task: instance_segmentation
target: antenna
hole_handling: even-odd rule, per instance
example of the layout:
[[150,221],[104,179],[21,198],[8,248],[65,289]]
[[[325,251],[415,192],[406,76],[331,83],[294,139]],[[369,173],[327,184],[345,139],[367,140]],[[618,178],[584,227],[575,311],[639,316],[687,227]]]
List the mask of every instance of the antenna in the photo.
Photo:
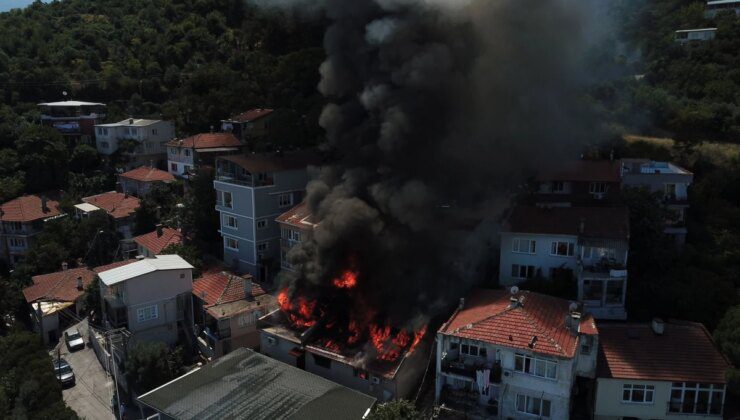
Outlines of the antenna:
[[519,291],[519,290],[518,286],[515,285],[510,288],[510,292],[512,295],[516,295]]

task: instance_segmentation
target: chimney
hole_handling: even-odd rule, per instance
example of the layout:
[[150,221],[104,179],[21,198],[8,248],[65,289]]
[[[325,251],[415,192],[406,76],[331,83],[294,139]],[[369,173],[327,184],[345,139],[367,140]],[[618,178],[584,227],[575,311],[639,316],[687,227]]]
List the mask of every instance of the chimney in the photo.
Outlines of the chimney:
[[134,119],[132,118],[129,119],[129,124],[132,125],[134,124]]
[[62,261],[61,268],[62,266],[62,271],[66,271],[68,268],[68,264],[65,260],[63,263]]
[[247,300],[253,300],[254,297],[252,291],[252,280],[251,276],[244,276],[243,279],[244,288],[245,296]]
[[41,203],[42,211],[45,213],[49,211],[48,203],[48,199],[46,197],[42,196],[41,199]]
[[651,324],[652,329],[655,334],[658,335],[662,335],[664,334],[665,326],[665,322],[660,318],[653,318]]
[[584,217],[583,216],[580,220],[579,227],[579,234],[583,234],[585,230],[585,225],[586,221]]
[[157,237],[161,237],[163,234],[163,226],[161,223],[156,225],[156,231]]
[[78,290],[83,290],[83,281],[82,276],[78,276],[76,286]]
[[579,333],[582,314],[578,311],[579,305],[574,302],[569,305],[569,310],[565,320],[565,326],[571,333],[575,335]]
[[214,127],[212,124],[210,127],[210,133],[214,133]]

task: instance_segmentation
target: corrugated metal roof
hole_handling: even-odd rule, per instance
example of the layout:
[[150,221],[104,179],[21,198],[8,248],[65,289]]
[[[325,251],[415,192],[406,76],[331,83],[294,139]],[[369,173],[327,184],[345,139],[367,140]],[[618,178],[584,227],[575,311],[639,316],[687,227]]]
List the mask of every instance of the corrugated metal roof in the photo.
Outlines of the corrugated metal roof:
[[100,208],[88,203],[79,203],[81,204],[76,204],[74,207],[84,212],[90,212],[94,211],[101,210]]
[[194,267],[178,255],[159,255],[154,258],[143,259],[139,261],[99,273],[99,277],[104,284],[108,286],[133,278],[156,271],[182,269],[191,269]]

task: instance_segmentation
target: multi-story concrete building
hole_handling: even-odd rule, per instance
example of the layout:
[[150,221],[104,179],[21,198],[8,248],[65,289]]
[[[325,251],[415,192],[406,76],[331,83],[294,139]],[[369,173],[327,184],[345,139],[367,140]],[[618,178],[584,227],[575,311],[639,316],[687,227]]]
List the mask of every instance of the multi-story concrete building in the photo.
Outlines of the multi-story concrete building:
[[192,332],[193,316],[191,300],[192,288],[192,273],[193,267],[178,255],[160,255],[153,258],[146,258],[126,263],[99,272],[103,324],[108,328],[125,328],[131,333],[132,339],[129,344],[145,341],[161,341],[171,345],[177,343],[179,333],[188,334]]
[[552,279],[558,276],[577,279],[579,300],[583,302],[586,310],[598,318],[615,319],[626,319],[625,302],[627,282],[626,266],[629,246],[629,219],[627,209],[623,207],[546,207],[518,206],[513,209],[501,233],[499,284],[504,285],[514,285],[533,278]]
[[570,206],[608,206],[618,204],[620,200],[620,166],[618,161],[606,160],[579,160],[566,163],[555,169],[544,172],[537,177],[535,193],[530,198],[533,204],[565,207]]
[[78,142],[82,142],[88,144],[94,144],[94,126],[105,118],[105,104],[100,103],[77,101],[62,101],[58,102],[50,102],[37,104],[41,107],[41,124],[48,126],[53,127],[69,140],[70,145]]
[[702,324],[680,321],[664,322],[655,318],[651,323],[599,324],[601,351],[596,383],[594,416],[595,420],[614,420],[631,418],[648,419],[723,419],[725,404],[729,398],[726,394],[727,374],[731,366],[716,347],[710,334]]
[[216,175],[214,186],[217,196],[216,210],[220,213],[221,226],[220,231],[223,238],[224,262],[238,271],[251,274],[260,281],[269,281],[276,272],[280,262],[280,228],[275,219],[302,200],[308,179],[307,166],[318,162],[314,154],[306,152],[290,152],[292,153],[237,155],[216,158]]
[[246,144],[250,138],[260,137],[266,135],[268,131],[268,126],[270,118],[274,109],[266,109],[258,108],[252,109],[222,121],[221,129],[225,132],[231,132],[239,139]]
[[470,294],[470,298],[462,301],[459,307],[437,333],[435,400],[447,408],[478,418],[541,418],[564,419],[570,418],[572,409],[572,396],[577,385],[576,377],[595,378],[599,336],[593,318],[575,311],[577,305],[562,299],[515,289],[508,291],[476,289]]
[[127,141],[136,146],[131,150],[127,148],[125,153],[129,160],[125,165],[125,170],[148,164],[151,165],[158,162],[164,163],[167,150],[166,144],[175,137],[175,130],[174,123],[170,121],[130,118],[116,123],[95,125],[96,145],[99,153],[104,156],[109,156],[118,151],[123,142]]
[[198,332],[196,341],[202,355],[209,359],[215,359],[241,347],[259,348],[260,336],[256,327],[258,319],[277,308],[276,298],[266,293],[257,283],[253,282],[251,275],[238,276],[224,271],[211,271],[204,274],[193,282],[193,301],[195,324]]
[[243,145],[232,133],[205,133],[196,135],[183,139],[175,139],[167,143],[168,154],[167,156],[169,172],[176,176],[186,178],[199,166],[204,165],[213,165],[215,157],[219,156],[237,154],[242,149]]
[[672,236],[678,245],[684,244],[687,232],[685,221],[687,211],[689,207],[688,190],[693,181],[693,174],[685,169],[668,162],[658,162],[645,159],[622,159],[621,170],[622,183],[623,187],[643,187],[655,193],[660,193],[664,202],[672,213],[671,219],[666,221],[665,233]]
[[168,172],[148,166],[141,166],[141,167],[119,174],[118,177],[122,192],[140,197],[145,196],[153,186],[158,183],[163,184],[174,182],[175,180],[174,176]]
[[9,201],[0,206],[0,220],[2,224],[0,234],[0,258],[12,266],[24,258],[36,236],[43,231],[44,221],[63,216],[58,201],[52,200],[45,195],[26,195]]
[[300,243],[311,238],[314,229],[317,225],[306,202],[305,201],[280,215],[276,220],[280,228],[280,267],[282,270],[293,271],[294,268],[290,262],[288,256],[291,249]]

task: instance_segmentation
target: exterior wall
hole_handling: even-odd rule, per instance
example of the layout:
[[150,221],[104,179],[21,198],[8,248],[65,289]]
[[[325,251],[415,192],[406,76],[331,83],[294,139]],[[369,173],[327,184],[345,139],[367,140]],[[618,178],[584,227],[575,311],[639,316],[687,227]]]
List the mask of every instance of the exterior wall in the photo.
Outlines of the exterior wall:
[[367,380],[354,376],[355,367],[329,358],[331,365],[327,368],[317,365],[315,362],[314,354],[306,351],[306,371],[310,372],[327,379],[358,391],[375,397],[380,401],[388,401],[397,397],[402,399],[403,395],[397,395],[396,381],[370,373]]
[[167,147],[167,170],[176,177],[181,177],[190,169],[194,167],[195,157],[196,152],[192,148],[178,147]]
[[169,121],[160,121],[144,126],[133,126],[125,123],[110,126],[106,123],[105,127],[96,125],[95,132],[97,149],[100,154],[106,155],[110,155],[116,152],[119,146],[119,139],[133,139],[140,143],[140,147],[132,154],[137,155],[158,155],[166,153],[165,143],[174,138],[175,132],[174,123]]
[[646,187],[652,192],[664,192],[666,184],[676,184],[676,199],[680,201],[684,201],[688,199],[688,187],[693,181],[693,174],[659,173],[645,174],[641,173],[627,173],[623,175],[623,185],[630,187]]
[[[671,382],[629,380],[605,378],[598,378],[597,382],[594,415],[596,420],[617,420],[627,417],[634,417],[646,419],[689,419],[693,420],[704,419],[719,419],[723,416],[699,415],[668,413],[668,405],[670,400]],[[622,392],[624,384],[651,385],[655,387],[653,403],[628,403],[622,402]]]
[[[519,283],[526,280],[512,277],[512,264],[534,266],[539,273],[545,278],[549,277],[550,268],[568,268],[574,270],[577,268],[577,246],[574,252],[574,256],[556,256],[550,255],[551,249],[551,243],[554,241],[562,241],[571,242],[577,245],[578,240],[577,236],[565,235],[546,235],[503,232],[501,237],[499,284],[504,285],[511,285]],[[516,253],[512,251],[512,242],[515,238],[532,240],[536,241],[535,254]]]
[[[43,222],[35,223],[32,222],[20,224],[20,229],[17,229],[17,224],[10,222],[2,222],[2,233],[0,233],[0,258],[12,265],[21,260],[26,254],[34,241],[34,237],[42,231]],[[22,243],[20,246],[19,241]]]
[[160,181],[154,181],[150,182],[140,181],[127,178],[119,177],[121,185],[122,192],[124,192],[138,197],[142,197],[147,194],[152,187],[152,185]]
[[[259,330],[260,334],[260,352],[272,358],[295,367],[299,367],[295,356],[290,355],[289,352],[296,347],[300,347],[300,343],[290,341],[276,335],[270,333],[263,330]],[[270,344],[270,339],[274,340],[274,344]]]

